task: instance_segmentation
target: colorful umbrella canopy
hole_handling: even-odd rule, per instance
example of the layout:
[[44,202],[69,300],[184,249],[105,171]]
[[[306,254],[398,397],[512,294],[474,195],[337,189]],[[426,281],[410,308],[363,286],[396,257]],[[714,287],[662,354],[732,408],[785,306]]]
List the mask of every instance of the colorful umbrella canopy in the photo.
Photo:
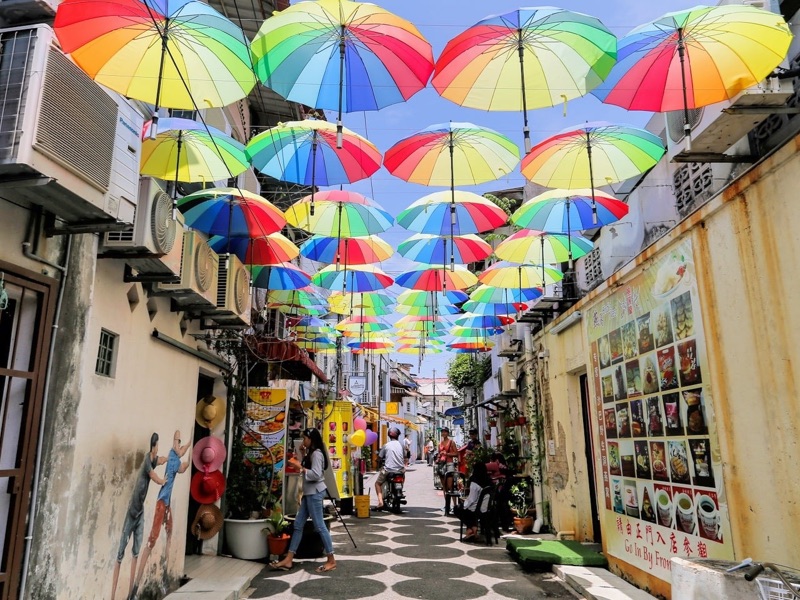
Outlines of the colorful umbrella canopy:
[[477,302],[470,300],[465,303],[462,307],[464,311],[477,315],[509,315],[523,311],[526,307],[526,303],[487,303]]
[[384,289],[395,283],[392,278],[378,268],[370,265],[355,265],[346,269],[337,270],[336,265],[328,265],[315,274],[312,279],[314,284],[327,289],[340,289],[344,292],[368,292]]
[[316,337],[318,338],[306,339],[298,339],[293,342],[299,348],[312,352],[316,352],[335,348],[337,344],[325,337]]
[[271,290],[286,290],[301,289],[307,287],[311,282],[311,276],[297,267],[289,263],[282,263],[278,265],[263,265],[247,266],[251,273],[252,285],[254,287]]
[[443,351],[440,347],[420,345],[412,345],[404,344],[398,346],[395,350],[395,352],[403,354],[416,354],[422,351],[423,352],[429,354],[437,354]]
[[422,339],[430,339],[431,342],[439,343],[443,340],[438,339],[448,335],[448,332],[444,331],[430,331],[400,330],[398,333],[398,339],[413,339],[417,340]]
[[506,223],[508,216],[501,208],[482,196],[474,193],[459,190],[454,192],[436,192],[418,199],[398,214],[397,223],[407,229],[431,235],[446,235],[450,236],[480,233],[494,229]]
[[448,331],[449,327],[450,326],[440,321],[417,321],[413,322],[409,322],[398,325],[396,323],[395,327],[398,332],[405,334],[412,331],[431,333],[429,332],[440,332],[444,334]]
[[[154,105],[154,121],[160,107],[194,110],[207,107],[224,107],[247,96],[257,81],[252,70],[250,52],[241,29],[205,3],[188,0],[64,0],[59,5],[54,24],[61,48],[95,81],[123,95]],[[158,132],[154,125],[152,135]]]
[[481,303],[502,303],[515,302],[513,303],[528,302],[537,299],[542,295],[542,290],[538,288],[533,288],[513,289],[490,286],[481,283],[469,296],[470,300]]
[[267,308],[274,309],[285,314],[292,315],[325,316],[329,311],[324,306],[315,306],[311,305],[305,306],[288,305],[273,303],[268,303]]
[[456,342],[448,344],[448,348],[459,353],[475,353],[491,351],[495,344],[492,342]]
[[309,195],[290,206],[286,213],[287,223],[314,234],[336,237],[361,237],[384,232],[391,227],[394,221],[391,215],[376,202],[360,194],[353,192],[334,190],[315,193],[315,200],[313,204]]
[[593,198],[590,190],[572,189],[574,190],[555,189],[544,192],[525,202],[512,216],[510,220],[514,225],[532,230],[563,233],[591,229],[600,225],[606,225],[616,221],[628,214],[628,206],[607,193],[595,191]]
[[265,236],[255,237],[230,237],[219,235],[212,236],[208,242],[210,247],[217,253],[233,253],[241,260],[243,264],[258,265],[274,264],[291,261],[299,255],[298,247],[278,231]]
[[426,339],[424,335],[420,334],[414,336],[419,332],[405,332],[395,340],[397,344],[410,345],[422,345],[429,344],[432,346],[440,346],[444,344],[444,341],[436,338]]
[[220,235],[228,237],[260,237],[279,231],[285,226],[286,222],[283,212],[268,201],[257,194],[236,188],[212,188],[199,191],[177,200],[177,207],[184,214],[187,226],[212,235]]
[[141,174],[165,180],[180,182],[193,182],[227,180],[245,171],[249,166],[244,145],[216,128],[189,119],[177,118],[163,118],[160,123],[158,134],[152,140],[150,136],[151,120],[146,123],[142,133],[142,147],[140,165]]
[[667,14],[635,29],[619,41],[618,62],[605,81],[592,92],[604,102],[632,110],[665,111],[684,110],[685,125],[689,123],[688,110],[730,99],[741,91],[760,82],[785,58],[792,38],[792,33],[781,15],[744,4],[732,4],[721,6],[699,6]]
[[338,264],[343,261],[346,265],[359,265],[385,261],[395,252],[390,245],[379,237],[373,235],[361,238],[314,236],[302,244],[300,248],[300,253],[307,258],[319,262]]
[[474,234],[459,235],[452,238],[427,234],[414,234],[406,240],[400,243],[398,247],[398,253],[407,258],[414,261],[429,264],[445,264],[452,255],[454,262],[463,264],[480,261],[488,257],[492,252],[492,247],[486,242]]
[[496,328],[513,323],[516,320],[507,316],[466,314],[455,319],[455,324],[462,327],[473,328]]
[[502,327],[487,327],[483,328],[479,327],[473,327],[455,326],[450,332],[450,334],[458,338],[485,338],[502,333],[506,330]]
[[439,315],[444,316],[458,314],[462,312],[459,308],[448,304],[436,304],[430,301],[428,304],[420,306],[411,306],[404,304],[398,304],[394,309],[395,312],[406,315],[418,316],[435,315]]
[[252,43],[255,72],[266,86],[290,100],[321,109],[338,110],[338,125],[341,130],[341,112],[376,110],[407,100],[426,85],[433,69],[432,48],[413,24],[376,5],[345,0],[318,0],[290,6],[266,20]]
[[432,84],[440,95],[460,105],[483,110],[522,111],[524,118],[525,152],[530,151],[530,137],[528,125],[527,109],[553,106],[584,95],[599,84],[608,74],[615,62],[617,39],[598,19],[587,15],[553,7],[523,8],[506,14],[487,17],[448,42],[437,60]]
[[562,272],[556,269],[542,265],[522,264],[513,264],[502,261],[491,266],[479,275],[479,280],[483,283],[497,287],[516,288],[520,289],[541,287],[558,282],[563,278]]
[[417,290],[439,292],[447,290],[463,290],[477,283],[477,277],[465,268],[460,266],[449,269],[439,266],[424,265],[419,268],[401,273],[396,279],[396,283],[401,286]]
[[[579,235],[567,235],[524,229],[519,231],[502,241],[495,250],[496,256],[501,259],[516,263],[549,264],[568,262],[588,254],[593,248],[592,242]],[[627,212],[627,205],[621,203],[625,207]]]
[[348,293],[334,292],[327,298],[332,312],[339,314],[355,314],[356,312],[360,315],[377,316],[386,315],[392,313],[391,305],[395,303],[388,295],[380,292]]
[[325,305],[325,298],[321,295],[316,293],[312,287],[289,290],[270,290],[267,295],[267,303],[277,303],[295,306]]
[[395,343],[388,338],[375,338],[374,339],[349,341],[347,345],[350,349],[380,351],[392,349]]
[[[415,290],[407,290],[400,293],[397,297],[398,304],[405,304],[415,306],[422,306],[429,302],[432,296],[430,292]],[[467,300],[469,296],[463,291],[451,289],[440,293],[433,294],[436,305],[449,304],[455,304],[463,302]]]

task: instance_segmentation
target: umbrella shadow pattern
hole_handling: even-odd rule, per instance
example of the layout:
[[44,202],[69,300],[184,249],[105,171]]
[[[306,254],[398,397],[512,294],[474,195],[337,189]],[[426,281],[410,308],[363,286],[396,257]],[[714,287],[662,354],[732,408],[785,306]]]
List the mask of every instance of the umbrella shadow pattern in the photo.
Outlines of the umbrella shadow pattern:
[[[459,542],[459,520],[443,516],[441,491],[434,490],[431,470],[420,463],[407,470],[406,487],[410,505],[399,515],[373,512],[369,519],[359,519],[354,516],[343,516],[358,547],[353,547],[341,523],[333,523],[332,532],[338,568],[327,574],[317,574],[314,569],[325,559],[296,561],[290,572],[264,570],[252,582],[251,599],[271,598],[298,599],[355,599],[376,597],[439,599],[502,598],[517,599],[541,597],[572,599],[569,591],[549,573],[527,573],[511,559],[503,544],[490,547]],[[365,480],[365,488],[375,483],[373,476]]]

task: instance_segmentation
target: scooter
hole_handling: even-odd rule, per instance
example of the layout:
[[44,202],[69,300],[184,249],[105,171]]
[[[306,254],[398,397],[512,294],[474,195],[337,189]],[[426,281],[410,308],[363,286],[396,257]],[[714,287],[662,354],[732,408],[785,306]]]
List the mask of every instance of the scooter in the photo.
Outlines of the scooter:
[[406,505],[407,501],[405,497],[403,489],[405,477],[404,473],[400,471],[388,471],[383,485],[383,497],[384,505],[392,512],[399,514],[401,505]]

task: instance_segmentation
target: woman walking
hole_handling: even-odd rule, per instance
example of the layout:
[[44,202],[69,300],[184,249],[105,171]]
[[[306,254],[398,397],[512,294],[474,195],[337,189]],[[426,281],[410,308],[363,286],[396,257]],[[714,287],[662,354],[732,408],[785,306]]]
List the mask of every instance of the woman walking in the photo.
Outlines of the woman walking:
[[301,463],[295,458],[289,459],[288,463],[299,469],[303,480],[303,494],[300,507],[294,522],[294,529],[287,555],[283,560],[270,562],[271,569],[289,571],[293,566],[293,559],[302,539],[303,531],[306,521],[311,518],[315,529],[322,541],[327,557],[327,562],[316,569],[319,574],[334,570],[336,566],[331,536],[324,521],[323,504],[327,489],[324,480],[324,473],[328,466],[327,454],[319,431],[313,428],[309,428],[303,431],[302,450],[304,456]]
[[451,511],[451,498],[455,472],[454,460],[458,455],[458,449],[454,441],[449,437],[450,431],[446,427],[441,430],[442,438],[438,446],[438,453],[437,457],[438,465],[437,467],[445,497],[445,516],[449,516]]

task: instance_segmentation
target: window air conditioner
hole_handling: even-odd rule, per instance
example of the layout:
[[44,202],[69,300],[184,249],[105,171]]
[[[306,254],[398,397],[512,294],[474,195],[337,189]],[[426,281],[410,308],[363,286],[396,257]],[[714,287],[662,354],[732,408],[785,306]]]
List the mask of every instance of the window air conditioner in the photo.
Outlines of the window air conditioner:
[[124,258],[127,263],[141,274],[152,275],[164,275],[165,279],[176,279],[180,277],[184,226],[184,216],[178,212],[174,221],[172,217],[172,200],[152,177],[142,177],[139,181],[139,189],[138,202],[133,226],[124,230],[104,233],[101,255],[113,258]]
[[[53,30],[45,25],[0,29],[0,98],[4,99],[0,118],[0,184],[12,190],[15,197],[30,203],[40,205],[67,223],[97,223],[99,231],[103,224],[115,223],[119,217],[128,222],[133,218],[132,206],[135,202],[140,152],[141,116],[120,96],[113,97],[93,81],[58,49]],[[118,103],[127,107],[120,113]]]
[[173,298],[181,309],[189,307],[216,307],[219,264],[219,257],[200,234],[192,230],[186,230],[183,235],[183,243],[181,260],[180,281],[176,283],[158,283],[158,289]]
[[236,255],[232,254],[228,254],[219,256],[219,273],[218,280],[216,310],[202,312],[223,327],[248,327],[251,321],[250,312],[250,298],[249,273]]
[[517,364],[513,361],[507,361],[499,368],[499,381],[500,393],[504,395],[519,395],[519,391],[517,383]]
[[520,355],[522,352],[522,340],[514,339],[510,331],[506,331],[501,334],[499,341],[499,350],[498,355],[502,357],[512,357]]

